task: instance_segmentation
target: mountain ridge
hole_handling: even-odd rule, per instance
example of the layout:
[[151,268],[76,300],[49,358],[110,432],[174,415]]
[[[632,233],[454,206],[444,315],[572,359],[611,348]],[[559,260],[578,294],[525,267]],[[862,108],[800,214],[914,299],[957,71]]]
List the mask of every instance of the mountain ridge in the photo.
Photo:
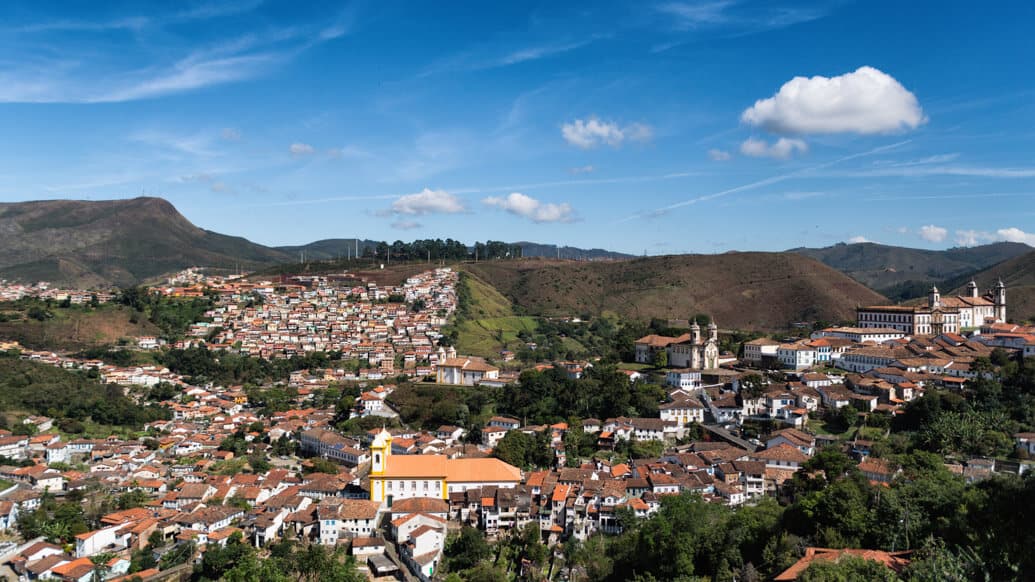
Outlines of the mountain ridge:
[[870,243],[839,244],[820,248],[796,248],[785,251],[811,257],[848,275],[867,286],[895,300],[904,300],[925,295],[931,286],[971,275],[998,263],[1020,256],[1034,249],[1022,243],[999,242],[973,247],[957,247],[944,250],[931,250]]

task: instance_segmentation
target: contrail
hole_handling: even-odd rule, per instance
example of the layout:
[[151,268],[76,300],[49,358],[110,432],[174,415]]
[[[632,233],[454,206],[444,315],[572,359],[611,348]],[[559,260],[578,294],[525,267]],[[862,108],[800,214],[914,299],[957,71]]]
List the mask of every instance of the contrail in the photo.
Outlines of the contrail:
[[797,170],[740,186],[686,200],[663,207],[653,211],[636,213],[616,221],[614,225],[645,217],[662,215],[672,210],[721,197],[738,192],[754,189],[787,180],[809,172],[822,169],[854,159],[872,155],[900,147],[911,142],[913,140],[907,140],[871,149],[867,151],[846,156],[824,163]]

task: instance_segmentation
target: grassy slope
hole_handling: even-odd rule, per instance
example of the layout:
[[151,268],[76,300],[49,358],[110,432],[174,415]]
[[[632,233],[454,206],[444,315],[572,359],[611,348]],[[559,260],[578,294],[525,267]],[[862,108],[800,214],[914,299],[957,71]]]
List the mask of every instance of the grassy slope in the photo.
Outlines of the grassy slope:
[[533,333],[537,327],[537,320],[532,317],[515,315],[510,301],[493,287],[476,276],[469,274],[464,278],[470,297],[469,318],[457,323],[456,327],[459,333],[457,349],[461,353],[486,357],[496,357],[502,349],[516,349],[519,344],[518,333],[522,331]]
[[792,322],[822,320],[834,322],[854,319],[855,306],[887,302],[885,298],[843,274],[812,259],[789,253],[729,253],[721,255],[686,255],[655,257],[625,261],[583,263],[535,260],[489,262],[465,265],[466,269],[492,284],[525,313],[543,316],[594,314],[612,311],[624,317],[646,320],[652,318],[685,318],[696,313],[710,313],[721,326],[740,329],[769,330],[783,329]]
[[[28,348],[64,351],[76,351],[91,347],[114,344],[121,338],[125,338],[159,334],[159,330],[141,314],[137,314],[137,324],[129,322],[134,312],[125,306],[105,305],[93,310],[51,308],[54,318],[43,321],[23,317],[19,320],[0,323],[0,338],[17,341]],[[0,304],[0,311],[9,311]]]

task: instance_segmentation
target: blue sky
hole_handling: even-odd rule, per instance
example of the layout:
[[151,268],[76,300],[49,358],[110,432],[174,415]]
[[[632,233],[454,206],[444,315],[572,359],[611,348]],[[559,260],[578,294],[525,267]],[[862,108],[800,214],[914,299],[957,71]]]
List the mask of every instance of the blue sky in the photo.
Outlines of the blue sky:
[[781,249],[863,240],[936,249],[1010,239],[1035,243],[1035,46],[1030,37],[1035,5],[1013,1],[981,9],[971,2],[752,2],[733,0],[558,3],[251,2],[4,2],[0,14],[0,200],[125,198],[145,194],[166,197],[198,226],[268,244],[294,244],[335,237],[530,240],[651,254]]

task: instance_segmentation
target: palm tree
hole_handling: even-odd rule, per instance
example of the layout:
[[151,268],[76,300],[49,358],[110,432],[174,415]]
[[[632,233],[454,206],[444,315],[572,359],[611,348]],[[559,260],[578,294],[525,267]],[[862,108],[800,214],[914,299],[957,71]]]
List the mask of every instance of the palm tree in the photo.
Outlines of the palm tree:
[[111,552],[101,552],[90,557],[90,561],[94,564],[92,580],[95,582],[103,582],[111,569],[108,563],[118,556]]

